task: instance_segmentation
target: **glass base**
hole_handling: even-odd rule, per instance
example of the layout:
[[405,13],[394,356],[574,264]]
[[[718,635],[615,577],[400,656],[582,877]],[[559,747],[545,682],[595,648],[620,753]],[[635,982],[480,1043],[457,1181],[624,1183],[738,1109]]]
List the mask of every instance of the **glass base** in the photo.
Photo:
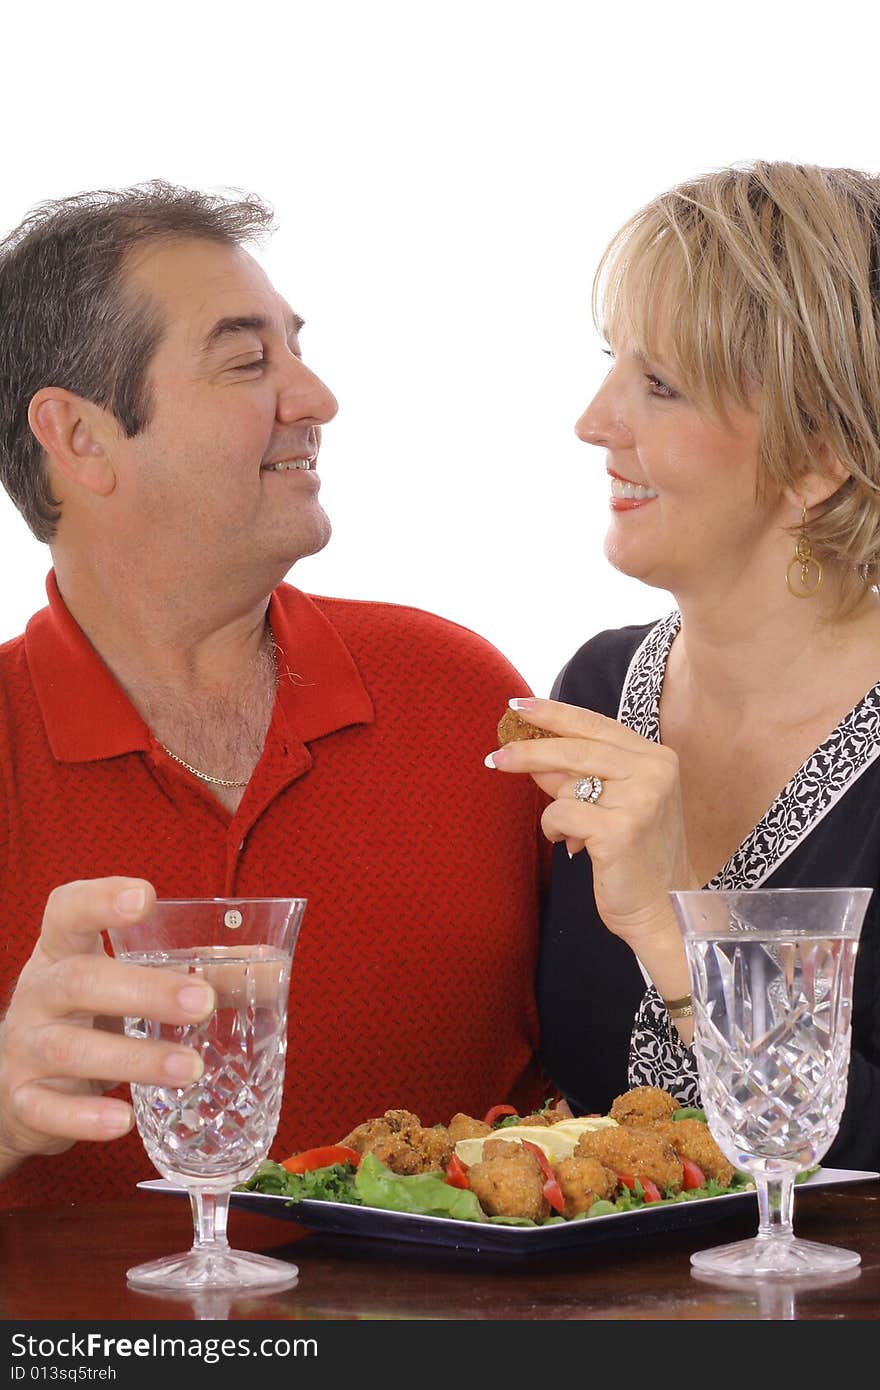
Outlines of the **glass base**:
[[859,1265],[861,1256],[856,1252],[784,1235],[780,1236],[760,1236],[693,1253],[690,1264],[697,1270],[730,1277],[757,1278],[820,1276],[850,1270]]
[[296,1284],[299,1268],[292,1263],[247,1252],[235,1251],[224,1247],[218,1250],[196,1248],[133,1267],[127,1271],[127,1281],[134,1288],[153,1289],[281,1289]]

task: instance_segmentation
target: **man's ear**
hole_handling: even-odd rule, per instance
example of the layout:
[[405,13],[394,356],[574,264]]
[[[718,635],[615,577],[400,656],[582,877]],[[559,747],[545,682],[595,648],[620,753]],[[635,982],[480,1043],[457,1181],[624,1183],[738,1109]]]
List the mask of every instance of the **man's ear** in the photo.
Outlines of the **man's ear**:
[[47,455],[56,475],[98,496],[109,496],[116,487],[116,474],[106,447],[108,437],[107,412],[97,405],[61,388],[46,387],[40,389],[31,400],[28,412],[30,428]]

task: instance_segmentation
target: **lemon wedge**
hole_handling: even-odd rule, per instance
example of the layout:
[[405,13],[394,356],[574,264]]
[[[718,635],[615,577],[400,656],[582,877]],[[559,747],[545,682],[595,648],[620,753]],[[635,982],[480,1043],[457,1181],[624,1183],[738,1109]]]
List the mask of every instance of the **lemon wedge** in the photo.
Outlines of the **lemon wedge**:
[[572,1134],[560,1132],[561,1124],[551,1126],[506,1126],[489,1136],[459,1140],[454,1151],[463,1163],[470,1165],[481,1161],[483,1146],[487,1139],[498,1139],[513,1143],[526,1140],[535,1144],[555,1163],[572,1154],[579,1138],[579,1133]]
[[462,1139],[455,1146],[455,1152],[461,1162],[469,1166],[482,1160],[483,1145],[487,1139],[500,1139],[515,1142],[525,1139],[539,1146],[552,1162],[557,1163],[572,1154],[582,1134],[592,1131],[610,1127],[617,1127],[617,1122],[609,1116],[581,1116],[557,1122],[551,1126],[539,1126],[511,1125],[502,1127],[489,1136]]
[[560,1121],[552,1126],[553,1131],[560,1131],[564,1134],[578,1138],[585,1133],[611,1127],[617,1127],[618,1122],[609,1116],[582,1116]]

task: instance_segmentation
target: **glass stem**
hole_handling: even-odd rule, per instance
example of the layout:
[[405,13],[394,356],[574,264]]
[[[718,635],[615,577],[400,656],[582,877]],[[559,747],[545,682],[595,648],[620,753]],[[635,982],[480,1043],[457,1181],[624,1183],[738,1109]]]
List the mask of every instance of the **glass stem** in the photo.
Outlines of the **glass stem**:
[[198,1190],[190,1192],[194,1229],[194,1250],[208,1248],[214,1250],[229,1249],[226,1231],[230,1197],[230,1191],[216,1192]]
[[759,1214],[758,1237],[777,1239],[793,1236],[793,1228],[794,1172],[789,1172],[776,1177],[756,1176],[756,1184]]

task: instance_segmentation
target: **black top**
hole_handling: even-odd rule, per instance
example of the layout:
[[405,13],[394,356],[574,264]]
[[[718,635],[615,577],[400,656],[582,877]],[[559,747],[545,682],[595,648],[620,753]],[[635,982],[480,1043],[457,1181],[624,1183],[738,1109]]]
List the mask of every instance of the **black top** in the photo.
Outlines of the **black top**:
[[[569,860],[563,843],[555,847],[551,885],[543,916],[538,981],[544,1066],[576,1113],[607,1112],[614,1098],[633,1084],[649,1084],[643,1072],[629,1073],[635,1019],[651,1015],[644,977],[633,953],[603,925],[594,905],[590,859],[584,852]],[[797,772],[740,847],[707,888],[880,886],[880,684],[871,689]],[[584,645],[566,665],[554,685],[551,697],[616,718],[646,738],[659,741],[659,699],[668,652],[681,620],[675,612],[659,623],[603,632]],[[851,1061],[846,1105],[836,1140],[823,1161],[830,1166],[880,1170],[880,893],[874,893],[863,925],[855,971]],[[684,1048],[685,1068],[695,1075],[692,1051]]]

